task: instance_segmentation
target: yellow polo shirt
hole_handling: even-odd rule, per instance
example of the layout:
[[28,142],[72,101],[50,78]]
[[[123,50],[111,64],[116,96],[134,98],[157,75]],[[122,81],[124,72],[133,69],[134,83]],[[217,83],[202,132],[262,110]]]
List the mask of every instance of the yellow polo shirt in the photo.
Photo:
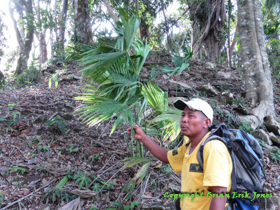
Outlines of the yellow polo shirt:
[[213,140],[205,144],[203,152],[204,163],[204,167],[203,172],[198,162],[197,157],[197,152],[202,142],[209,136],[210,132],[204,136],[204,137],[192,153],[188,155],[191,144],[186,148],[186,143],[177,149],[169,151],[167,155],[170,164],[175,172],[177,173],[181,172],[181,192],[189,194],[196,193],[200,197],[187,196],[182,199],[181,206],[181,210],[206,210],[210,208],[211,201],[212,197],[207,190],[212,186],[227,187],[227,192],[230,192],[231,181],[232,163],[231,158],[226,147],[224,143],[218,140]]

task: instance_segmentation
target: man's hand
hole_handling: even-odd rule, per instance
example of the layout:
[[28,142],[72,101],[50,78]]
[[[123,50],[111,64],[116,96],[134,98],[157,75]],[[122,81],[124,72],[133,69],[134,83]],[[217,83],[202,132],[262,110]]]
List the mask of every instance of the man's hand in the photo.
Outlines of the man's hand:
[[[134,138],[139,140],[142,141],[146,138],[148,137],[146,135],[140,126],[136,125],[137,126],[133,126],[134,132],[135,130]],[[129,135],[131,135],[131,128],[131,127],[127,129],[129,130],[127,130]]]
[[[140,140],[148,149],[154,156],[160,160],[165,163],[169,163],[167,156],[167,154],[168,150],[162,147],[161,147],[148,137],[143,131],[140,126],[136,125],[137,126],[133,126],[134,132],[135,130],[134,138]],[[128,128],[128,134],[131,135],[131,128]]]

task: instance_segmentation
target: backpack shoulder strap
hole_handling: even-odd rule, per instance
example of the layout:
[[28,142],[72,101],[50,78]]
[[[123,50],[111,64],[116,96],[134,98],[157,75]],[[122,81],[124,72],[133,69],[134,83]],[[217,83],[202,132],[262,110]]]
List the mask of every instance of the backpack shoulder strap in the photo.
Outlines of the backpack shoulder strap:
[[197,157],[199,164],[203,171],[204,169],[204,165],[203,152],[205,144],[210,141],[214,140],[218,140],[222,141],[226,146],[226,144],[225,140],[221,137],[216,135],[211,135],[210,133],[210,136],[205,139],[201,144],[199,148],[197,153]]
[[[203,151],[205,144],[210,141],[214,140],[218,140],[222,141],[227,147],[227,143],[222,137],[215,135],[211,135],[210,133],[210,136],[204,140],[200,146],[197,153],[197,157],[199,164],[202,169],[202,173],[204,170],[204,166]],[[235,167],[233,162],[233,169],[231,175],[231,189],[234,191],[238,190],[237,189],[236,177],[235,170],[236,172]],[[232,155],[230,152],[230,154],[232,160]]]

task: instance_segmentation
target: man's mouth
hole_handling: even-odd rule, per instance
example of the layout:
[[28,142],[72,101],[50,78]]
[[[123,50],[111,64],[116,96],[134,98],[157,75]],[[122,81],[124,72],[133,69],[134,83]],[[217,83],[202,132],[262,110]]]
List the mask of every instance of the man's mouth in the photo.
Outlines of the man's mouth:
[[181,126],[181,130],[183,131],[188,129],[189,128],[185,126]]

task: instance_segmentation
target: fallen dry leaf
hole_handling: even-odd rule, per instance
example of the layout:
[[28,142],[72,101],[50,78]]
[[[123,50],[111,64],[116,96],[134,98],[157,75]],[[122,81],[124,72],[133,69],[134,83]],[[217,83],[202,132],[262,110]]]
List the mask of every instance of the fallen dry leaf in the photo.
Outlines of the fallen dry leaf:
[[76,198],[75,200],[73,200],[67,204],[65,205],[61,208],[58,210],[81,210],[82,205],[83,207],[84,201],[85,200],[80,200],[80,197]]
[[22,133],[26,133],[30,132],[30,129],[26,129],[22,131],[20,132]]
[[71,191],[70,192],[70,193],[81,197],[84,198],[89,198],[97,195],[98,194],[94,191],[88,190],[81,190],[75,189]]

